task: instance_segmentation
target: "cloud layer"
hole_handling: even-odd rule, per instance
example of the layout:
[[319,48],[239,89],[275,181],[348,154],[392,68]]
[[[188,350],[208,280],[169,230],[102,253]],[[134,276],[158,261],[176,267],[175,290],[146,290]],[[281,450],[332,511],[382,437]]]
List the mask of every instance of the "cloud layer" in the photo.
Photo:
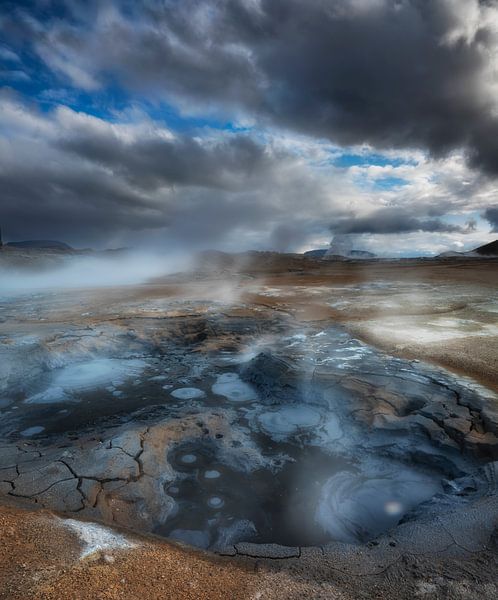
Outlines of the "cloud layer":
[[177,102],[187,111],[230,111],[259,117],[313,135],[326,136],[342,145],[367,143],[377,147],[420,147],[438,155],[463,146],[473,163],[494,174],[498,171],[497,69],[498,65],[498,8],[494,0],[435,0],[431,3],[418,0],[222,0],[169,0],[165,2],[67,3],[66,19],[56,13],[44,21],[19,9],[3,20],[6,33],[30,42],[38,56],[62,80],[89,91],[95,91],[117,78],[124,86],[136,92]]
[[[312,224],[332,210],[342,215],[341,203],[330,196],[327,176],[313,172],[301,158],[281,143],[264,142],[245,133],[205,131],[202,137],[176,133],[140,114],[114,123],[61,106],[45,114],[10,94],[5,94],[0,100],[0,127],[6,134],[0,138],[2,217],[11,231],[20,232],[26,237],[38,237],[41,230],[48,236],[83,243],[124,244],[142,238],[166,245],[182,243],[193,248],[227,244],[251,246],[271,243],[283,248],[282,226],[303,223],[301,234],[296,228],[294,243],[302,241],[314,229]],[[343,192],[353,194],[346,182],[342,182]],[[309,197],[309,202],[303,204],[302,197]]]
[[365,234],[363,233],[384,234],[414,232],[422,232],[439,233],[443,232],[452,233],[467,233],[473,230],[471,222],[464,227],[443,222],[440,218],[426,219],[417,218],[410,215],[406,210],[385,208],[385,209],[376,211],[364,217],[339,219],[336,223],[332,224],[331,229],[334,233],[349,234]]
[[[5,2],[0,17],[2,71],[8,85],[1,95],[2,216],[16,236],[56,236],[80,244],[125,243],[129,240],[157,239],[197,246],[300,248],[325,240],[329,232],[393,235],[405,233],[445,236],[448,243],[466,244],[487,234],[485,218],[497,231],[496,204],[498,165],[498,3],[491,0],[193,0],[81,2]],[[477,219],[475,227],[465,225],[469,219]]]

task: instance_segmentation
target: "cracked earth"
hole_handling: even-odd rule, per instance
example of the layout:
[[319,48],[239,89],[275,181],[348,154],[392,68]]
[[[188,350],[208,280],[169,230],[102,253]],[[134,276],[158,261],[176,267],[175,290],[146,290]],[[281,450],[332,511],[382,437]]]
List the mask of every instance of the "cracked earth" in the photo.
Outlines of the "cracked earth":
[[[49,527],[45,510],[129,532],[127,536],[154,534],[181,545],[174,546],[140,537],[140,550],[111,549],[112,567],[140,552],[183,553],[186,561],[222,560],[220,578],[241,571],[241,584],[233,598],[328,597],[495,597],[498,512],[498,406],[494,379],[497,307],[496,284],[486,273],[476,286],[476,270],[442,280],[437,271],[412,271],[410,281],[400,281],[397,272],[344,272],[344,265],[321,267],[309,275],[289,270],[263,274],[246,267],[227,273],[227,265],[212,272],[172,278],[133,288],[38,293],[0,300],[0,495],[9,511],[4,518],[12,520],[18,507],[35,509],[33,526]],[[81,569],[102,569],[101,553]],[[54,523],[46,535],[64,535]],[[37,596],[36,584],[30,597],[51,597],[48,590]],[[287,596],[278,590],[285,579]],[[209,552],[197,555],[192,546]]]

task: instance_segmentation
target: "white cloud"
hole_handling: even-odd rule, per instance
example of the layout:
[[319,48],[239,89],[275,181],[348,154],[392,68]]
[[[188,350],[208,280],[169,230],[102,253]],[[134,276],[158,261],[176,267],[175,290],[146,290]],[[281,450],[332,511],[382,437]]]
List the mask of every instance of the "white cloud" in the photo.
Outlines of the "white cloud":
[[[146,242],[240,250],[254,247],[296,251],[329,241],[329,225],[344,217],[365,217],[381,208],[399,209],[416,218],[463,216],[478,212],[490,205],[498,192],[496,184],[468,166],[461,151],[436,161],[420,151],[384,152],[384,158],[394,162],[382,166],[367,164],[338,169],[333,162],[341,153],[369,155],[370,147],[352,147],[342,150],[329,142],[276,129],[256,129],[241,133],[204,129],[193,139],[174,133],[136,107],[115,116],[113,122],[61,105],[44,114],[7,92],[0,99],[0,171],[6,196],[20,194],[18,202],[10,201],[6,216],[17,236],[30,237],[38,226],[37,237],[60,237],[70,242],[102,245]],[[365,248],[380,253],[434,252],[490,240],[482,222],[473,233],[419,233],[361,236]],[[187,154],[182,178],[170,181],[168,157],[180,158],[193,147],[199,159]],[[405,185],[380,190],[375,183],[384,177],[403,178]],[[26,214],[32,214],[27,232]]]

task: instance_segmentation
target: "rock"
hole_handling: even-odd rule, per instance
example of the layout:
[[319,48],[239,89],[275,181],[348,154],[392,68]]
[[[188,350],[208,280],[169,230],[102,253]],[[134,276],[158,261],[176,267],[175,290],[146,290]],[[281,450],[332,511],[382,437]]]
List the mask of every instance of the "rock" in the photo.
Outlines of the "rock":
[[260,353],[245,365],[241,372],[241,377],[255,386],[258,391],[261,398],[265,403],[277,403],[278,399],[286,398],[288,401],[296,398],[298,390],[298,382],[296,370],[292,367],[291,363],[275,356],[270,351],[266,351]]
[[480,413],[481,418],[487,429],[496,434],[498,434],[498,411],[496,407],[496,399],[492,402],[486,403],[483,407]]
[[489,456],[494,459],[498,458],[498,438],[494,433],[488,432],[484,434],[480,434],[475,431],[472,431],[466,435],[464,440],[466,448],[476,455],[484,457],[485,456]]
[[291,547],[274,544],[256,544],[245,542],[234,545],[238,554],[258,558],[285,559],[292,558],[296,558],[300,556],[300,547]]
[[104,554],[102,557],[103,562],[109,564],[111,564],[115,563],[115,559],[114,556],[108,554]]
[[443,425],[444,429],[448,432],[450,436],[458,440],[462,440],[471,430],[471,424],[470,420],[462,418],[450,418],[445,420]]

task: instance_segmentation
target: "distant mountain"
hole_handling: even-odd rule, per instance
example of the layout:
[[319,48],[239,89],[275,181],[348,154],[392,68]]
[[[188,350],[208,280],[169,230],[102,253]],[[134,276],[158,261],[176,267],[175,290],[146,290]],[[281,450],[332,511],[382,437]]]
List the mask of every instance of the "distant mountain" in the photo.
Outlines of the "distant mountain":
[[437,255],[436,254],[436,258],[454,258],[465,257],[465,253],[460,252],[456,251],[446,251]]
[[498,239],[492,242],[484,245],[477,248],[471,252],[476,253],[479,255],[488,256],[498,256]]
[[376,258],[375,254],[367,251],[359,250],[349,250],[347,255],[335,254],[331,254],[328,249],[318,249],[305,252],[304,255],[309,258],[320,259],[324,259],[327,254],[327,258],[333,258],[337,260],[339,258],[355,258],[359,259]]
[[9,242],[4,245],[9,247],[22,248],[48,249],[67,250],[72,250],[72,247],[67,244],[63,242],[51,240],[25,240],[27,241]]
[[465,252],[451,251],[446,251],[436,256],[436,258],[460,258],[473,257],[477,258],[482,257],[498,257],[498,239],[492,242],[479,247],[473,250]]
[[316,250],[312,250],[304,252],[304,255],[311,258],[323,258],[327,252],[329,250],[327,249],[314,249]]
[[362,250],[352,250],[349,255],[353,258],[375,258],[378,256],[377,255],[371,252]]

